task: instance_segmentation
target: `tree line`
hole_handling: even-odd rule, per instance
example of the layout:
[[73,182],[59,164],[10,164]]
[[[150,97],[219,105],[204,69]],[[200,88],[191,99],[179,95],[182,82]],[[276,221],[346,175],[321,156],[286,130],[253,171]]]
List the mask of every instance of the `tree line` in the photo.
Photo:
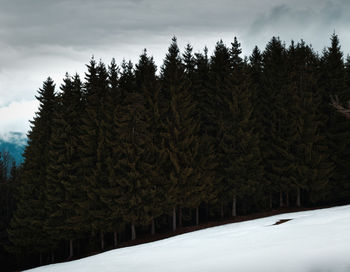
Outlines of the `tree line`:
[[[345,100],[350,100],[350,59],[344,60],[337,35],[333,34],[330,45],[320,55],[303,41],[286,46],[279,38],[273,37],[262,52],[256,46],[249,57],[243,57],[241,46],[236,37],[229,47],[221,40],[216,44],[213,54],[209,57],[207,48],[195,54],[189,43],[181,53],[174,36],[159,72],[152,57],[144,50],[136,65],[124,59],[119,67],[114,58],[109,65],[91,58],[83,81],[79,75],[66,75],[58,91],[51,77],[45,81],[37,96],[40,106],[31,124],[22,167],[14,170],[7,181],[0,181],[3,188],[11,186],[11,199],[15,199],[5,222],[2,251],[18,258],[16,262],[29,263],[28,258],[40,255],[40,263],[79,256],[119,245],[122,241],[135,240],[138,233],[151,235],[189,225],[198,225],[201,221],[216,220],[238,215],[292,206],[347,203],[350,195],[349,169],[350,163],[350,122],[332,108],[329,97],[336,95]],[[1,200],[10,197],[1,191]],[[1,214],[6,213],[3,205]]]

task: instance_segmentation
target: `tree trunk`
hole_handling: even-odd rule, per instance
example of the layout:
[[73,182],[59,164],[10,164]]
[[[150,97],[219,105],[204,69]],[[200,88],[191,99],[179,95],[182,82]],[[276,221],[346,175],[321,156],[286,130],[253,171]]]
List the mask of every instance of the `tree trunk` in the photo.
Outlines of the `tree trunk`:
[[118,236],[117,231],[114,231],[114,248],[117,248],[118,244]]
[[39,262],[40,266],[41,266],[43,262],[42,259],[42,254],[40,251],[39,256]]
[[207,202],[205,208],[206,208],[205,211],[206,221],[210,220],[209,219],[209,205]]
[[283,206],[283,193],[281,189],[280,194],[280,208],[284,207]]
[[273,203],[272,194],[269,194],[269,205],[271,211],[273,207]]
[[297,207],[301,207],[301,194],[299,186],[297,189],[297,196],[296,203]]
[[177,231],[176,230],[176,207],[173,207],[173,221],[172,219],[173,223],[172,221],[173,225],[173,232]]
[[196,226],[200,225],[199,224],[199,207],[196,207]]
[[152,219],[151,224],[151,235],[154,235],[155,233],[155,219]]
[[104,250],[104,233],[101,229],[100,234],[101,248],[101,250]]
[[134,222],[132,222],[131,227],[131,232],[132,236],[131,240],[135,240],[136,239],[136,235],[135,226]]
[[77,251],[77,255],[80,255],[81,251],[81,249],[80,245],[81,241],[79,240],[77,240],[76,246],[77,250],[75,251]]
[[237,202],[236,197],[236,196],[234,193],[232,200],[232,217],[236,217],[237,214],[236,209],[236,200]]
[[124,231],[120,233],[119,238],[120,236],[120,241],[125,241],[126,235],[126,231]]
[[179,226],[181,229],[182,225],[182,208],[179,208]]
[[220,214],[222,220],[224,217],[224,208],[223,199],[221,202],[221,205]]
[[54,263],[55,259],[55,256],[54,251],[51,251],[51,263]]
[[72,251],[74,250],[73,247],[73,239],[70,239],[69,242],[69,255],[68,259],[72,259],[73,257],[74,252]]
[[288,209],[290,205],[289,202],[289,192],[287,192],[286,195],[286,206]]

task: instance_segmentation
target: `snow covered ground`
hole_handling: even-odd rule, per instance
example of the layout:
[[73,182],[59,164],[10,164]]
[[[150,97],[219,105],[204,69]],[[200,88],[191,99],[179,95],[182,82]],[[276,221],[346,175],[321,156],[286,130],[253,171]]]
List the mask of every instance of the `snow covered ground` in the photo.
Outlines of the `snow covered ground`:
[[[91,271],[146,272],[169,272],[174,271],[193,272],[197,271],[230,272],[245,272],[249,271],[268,272],[327,272],[350,272],[350,206],[342,206],[333,208],[303,212],[283,214],[266,218],[220,226],[185,234],[155,242],[131,247],[112,250],[98,255],[75,261],[45,266],[29,271],[62,271],[87,272]],[[282,219],[293,219],[282,224],[272,225]]]

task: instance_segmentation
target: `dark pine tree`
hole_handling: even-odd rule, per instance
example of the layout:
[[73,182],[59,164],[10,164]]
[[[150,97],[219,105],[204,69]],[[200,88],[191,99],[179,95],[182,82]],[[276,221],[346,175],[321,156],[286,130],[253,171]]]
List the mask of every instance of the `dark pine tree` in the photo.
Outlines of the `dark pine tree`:
[[162,85],[162,99],[161,118],[164,124],[163,139],[163,147],[168,157],[166,178],[165,182],[168,183],[168,208],[172,208],[173,220],[173,231],[175,231],[177,226],[176,221],[176,209],[179,208],[179,225],[181,228],[182,222],[182,208],[189,206],[188,197],[191,193],[194,187],[194,183],[198,177],[199,172],[195,166],[195,160],[200,141],[196,138],[199,127],[199,123],[195,115],[195,104],[190,92],[190,83],[185,74],[185,69],[180,56],[179,47],[178,49],[176,38],[174,37],[170,46],[162,67],[161,75]]
[[19,186],[19,191],[17,200],[17,208],[8,231],[12,245],[12,250],[18,254],[40,254],[40,263],[42,263],[42,254],[48,251],[51,247],[50,243],[47,239],[47,234],[42,227],[42,225],[48,215],[44,209],[47,199],[45,195],[45,190],[49,157],[49,143],[53,127],[53,118],[57,103],[57,98],[55,94],[55,85],[50,77],[44,83],[42,89],[39,89],[39,95],[35,97],[40,101],[39,109],[31,123],[31,129],[28,134],[28,144],[24,152],[23,174]]
[[77,203],[84,198],[82,180],[79,175],[80,171],[78,167],[80,162],[80,158],[78,150],[80,117],[82,113],[82,82],[77,74],[73,79],[67,74],[61,87],[60,101],[54,114],[52,136],[50,140],[49,162],[47,178],[46,195],[48,200],[46,209],[49,215],[45,221],[45,227],[51,240],[56,241],[56,246],[62,240],[69,244],[69,259],[73,257],[74,253],[74,240],[78,239],[83,237],[79,220],[80,216],[77,212]]
[[[211,92],[211,86],[209,81],[210,71],[210,62],[208,56],[208,49],[204,47],[204,53],[195,53],[195,69],[192,81],[191,93],[193,98],[196,103],[196,108],[195,113],[199,121],[198,137],[200,138],[200,144],[198,153],[199,157],[206,161],[205,163],[201,162],[202,165],[206,165],[202,171],[202,180],[200,181],[203,187],[201,192],[196,195],[200,197],[201,202],[204,203],[206,221],[208,220],[209,212],[209,206],[215,203],[217,198],[214,182],[217,163],[216,156],[214,149],[216,142],[215,134],[216,132],[216,120],[214,103],[215,93]],[[196,206],[196,224],[199,224],[199,208]]]
[[283,192],[290,190],[291,184],[288,173],[292,170],[294,160],[293,153],[291,149],[291,143],[295,140],[296,134],[296,125],[290,117],[289,107],[291,106],[290,99],[287,89],[287,54],[286,49],[279,38],[273,37],[266,47],[263,56],[263,94],[265,97],[262,115],[265,115],[264,131],[261,138],[262,142],[262,155],[265,171],[264,181],[269,184],[270,202],[270,207],[272,207],[272,196],[278,194],[280,207],[284,206]]
[[338,96],[341,101],[348,101],[350,98],[350,90],[347,86],[346,81],[346,71],[339,41],[338,36],[334,33],[331,38],[331,45],[324,50],[321,60],[321,74],[319,84],[323,89],[323,100],[322,102],[326,120],[328,119],[327,128],[324,132],[329,145],[330,157],[335,166],[331,176],[329,185],[331,192],[330,198],[341,198],[343,202],[350,193],[349,178],[349,167],[350,155],[348,147],[350,144],[350,124],[347,119],[333,109],[329,104],[330,96]]
[[322,114],[322,94],[319,90],[317,83],[318,79],[318,66],[319,62],[318,58],[311,48],[302,41],[296,45],[292,44],[288,51],[289,65],[288,69],[289,81],[288,79],[289,91],[293,108],[289,107],[292,113],[291,118],[295,118],[297,129],[297,137],[292,144],[293,146],[295,162],[293,170],[290,174],[293,186],[296,192],[296,206],[302,206],[301,191],[307,191],[313,201],[320,200],[324,197],[325,189],[329,179],[329,175],[332,169],[332,165],[329,159],[329,151],[327,145],[326,138],[321,134],[324,129],[324,118]]
[[4,271],[9,271],[14,269],[15,267],[16,260],[12,254],[7,251],[7,249],[10,245],[9,236],[7,232],[14,212],[16,207],[16,201],[15,197],[18,186],[18,182],[20,177],[20,167],[17,167],[15,162],[13,162],[10,171],[9,176],[8,174],[6,153],[0,153],[0,262]]
[[107,184],[99,193],[101,199],[104,203],[109,215],[105,218],[106,226],[106,230],[113,233],[114,247],[117,247],[118,243],[118,234],[124,230],[125,225],[122,216],[123,208],[125,204],[121,203],[121,189],[118,182],[119,166],[119,162],[121,154],[121,149],[119,133],[117,126],[117,121],[119,117],[120,108],[125,97],[119,85],[120,70],[113,58],[108,68],[108,84],[109,90],[105,105],[105,121],[106,126],[105,135],[106,147],[107,147],[105,156],[106,160],[107,174]]
[[148,167],[146,159],[147,153],[147,145],[150,141],[149,138],[146,107],[146,100],[140,89],[136,88],[135,77],[130,61],[127,66],[122,65],[122,74],[120,79],[125,84],[120,86],[125,97],[115,115],[115,128],[119,143],[118,152],[117,179],[120,191],[120,202],[124,203],[122,213],[123,221],[131,225],[131,230],[132,240],[136,239],[136,225],[146,225],[151,223],[152,217],[150,213],[152,181],[152,179],[145,174]]
[[231,63],[232,67],[231,78],[232,82],[231,89],[227,89],[225,96],[225,106],[228,110],[224,115],[221,128],[223,137],[220,146],[220,150],[224,156],[222,159],[224,167],[224,175],[226,198],[231,198],[232,202],[232,207],[231,214],[233,217],[237,215],[236,203],[238,198],[242,199],[246,196],[250,197],[255,194],[262,177],[262,166],[259,145],[259,138],[256,132],[256,124],[252,114],[253,110],[252,101],[252,92],[249,87],[249,82],[248,67],[241,57],[241,51],[240,44],[235,37],[230,51]]
[[202,126],[203,117],[200,111],[206,107],[205,103],[207,102],[206,81],[209,75],[209,62],[206,48],[204,54],[198,53],[194,56],[192,52],[194,48],[188,43],[182,56],[185,76],[190,85],[189,90],[194,106],[193,118],[195,122],[198,122],[198,127],[194,131],[197,144],[193,166],[194,171],[197,171],[196,176],[191,182],[191,190],[188,194],[187,199],[187,207],[195,210],[195,221],[197,226],[199,223],[199,208],[202,202],[205,202],[206,204],[211,203],[214,197],[212,186],[214,169],[215,165],[213,164],[214,158],[213,148],[207,133],[203,133]]
[[106,216],[104,210],[104,205],[99,196],[99,190],[106,185],[105,140],[105,101],[108,94],[107,70],[101,61],[98,65],[93,58],[88,66],[88,71],[86,74],[84,107],[81,119],[80,132],[80,140],[79,151],[81,158],[79,166],[81,170],[81,177],[84,183],[83,188],[86,195],[77,206],[77,212],[80,216],[81,230],[95,235],[100,234],[101,249],[104,249],[104,234],[106,222]]
[[87,184],[86,190],[89,198],[91,199],[89,212],[91,225],[93,233],[100,233],[100,244],[102,251],[104,248],[104,234],[108,228],[107,223],[109,214],[108,212],[108,208],[100,196],[102,191],[108,189],[107,159],[108,153],[107,136],[106,134],[110,127],[108,116],[107,100],[110,92],[108,81],[108,73],[104,64],[100,61],[96,68],[96,85],[92,86],[98,99],[97,107],[95,109],[96,118],[94,121],[96,126],[95,135],[96,136],[95,140],[96,148],[94,156],[94,167],[90,176],[86,178]]
[[[255,132],[259,139],[259,144],[260,154],[262,149],[265,149],[262,145],[263,141],[263,137],[267,134],[266,126],[269,122],[265,113],[269,111],[269,104],[266,97],[264,93],[263,82],[263,66],[262,61],[263,59],[262,54],[257,46],[253,50],[252,54],[249,58],[249,88],[252,92],[251,97],[251,101],[253,108],[252,117],[254,120],[255,128]],[[259,184],[257,189],[261,195],[256,194],[255,199],[260,205],[260,209],[266,209],[269,205],[269,182],[266,178],[265,174],[262,172],[262,177]],[[266,164],[262,163],[263,171]]]
[[187,44],[185,48],[185,51],[182,56],[182,61],[183,59],[185,73],[189,81],[192,83],[195,70],[196,61],[192,51],[193,51],[193,47],[189,44]]
[[164,178],[164,173],[161,167],[162,162],[161,137],[160,138],[161,127],[159,105],[160,83],[156,75],[157,68],[152,57],[148,57],[146,49],[145,49],[139,60],[135,70],[136,89],[140,92],[144,100],[145,120],[147,125],[145,133],[147,133],[146,141],[148,141],[145,147],[144,166],[144,179],[148,187],[146,191],[146,197],[143,204],[145,207],[145,211],[151,220],[151,234],[154,234],[156,229],[156,218],[158,217],[164,212],[162,208],[166,200],[166,189],[163,182]]
[[215,190],[215,194],[220,205],[220,217],[224,218],[224,208],[232,198],[227,198],[226,190],[228,185],[225,179],[226,155],[223,149],[225,134],[225,124],[229,124],[228,116],[229,106],[226,102],[228,98],[228,94],[232,91],[233,87],[231,57],[229,48],[220,40],[216,45],[213,56],[211,58],[209,77],[209,90],[208,92],[211,99],[210,109],[212,109],[210,113],[215,119],[212,120],[212,123],[207,126],[207,133],[213,140],[213,145],[214,153],[216,154],[214,163],[216,163],[215,174],[215,182],[214,186]]

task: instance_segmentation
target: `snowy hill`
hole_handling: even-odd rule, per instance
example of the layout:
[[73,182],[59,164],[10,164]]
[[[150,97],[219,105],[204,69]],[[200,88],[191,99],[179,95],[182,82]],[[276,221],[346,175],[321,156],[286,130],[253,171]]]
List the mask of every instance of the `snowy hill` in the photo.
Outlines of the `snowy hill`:
[[[255,271],[264,272],[282,271],[295,272],[321,272],[325,271],[340,272],[350,271],[350,206],[343,206],[334,208],[285,214],[244,222],[230,224],[189,233],[147,244],[113,250],[98,255],[75,261],[45,266],[30,271],[67,271],[84,272],[93,271],[144,272],[183,271],[187,272],[204,271],[230,272],[234,271],[241,272]],[[277,222],[284,219],[292,219],[284,223],[273,225]]]

